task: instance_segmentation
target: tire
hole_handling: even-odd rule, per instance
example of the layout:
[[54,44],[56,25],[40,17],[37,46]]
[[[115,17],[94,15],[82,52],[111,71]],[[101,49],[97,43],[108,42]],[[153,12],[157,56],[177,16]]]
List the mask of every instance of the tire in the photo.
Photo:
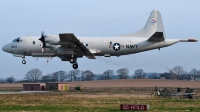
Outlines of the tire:
[[26,64],[26,61],[24,60],[23,59],[22,64]]
[[78,64],[74,64],[71,66],[75,69],[77,69],[78,68]]

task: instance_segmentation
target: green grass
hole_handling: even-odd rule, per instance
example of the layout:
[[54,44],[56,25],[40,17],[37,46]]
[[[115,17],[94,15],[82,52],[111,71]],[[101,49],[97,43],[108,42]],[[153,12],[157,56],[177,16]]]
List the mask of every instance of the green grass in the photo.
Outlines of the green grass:
[[4,95],[0,95],[0,112],[6,111],[13,111],[13,112],[17,111],[22,112],[20,111],[30,112],[28,111],[41,112],[59,112],[57,111],[66,112],[116,112],[120,112],[120,107],[119,109],[120,104],[149,104],[151,109],[147,112],[172,112],[170,111],[177,112],[200,112],[200,100],[194,99],[177,99],[173,98],[167,99],[154,97],[150,98],[151,97],[146,95],[124,94],[111,94],[101,93],[99,94],[46,94],[24,94]]

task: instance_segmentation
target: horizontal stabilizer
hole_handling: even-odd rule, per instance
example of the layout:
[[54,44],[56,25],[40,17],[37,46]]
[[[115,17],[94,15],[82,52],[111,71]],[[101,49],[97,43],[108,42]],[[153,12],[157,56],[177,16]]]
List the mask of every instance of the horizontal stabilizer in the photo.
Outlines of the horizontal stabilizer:
[[164,41],[165,40],[163,32],[156,32],[147,40],[150,41]]

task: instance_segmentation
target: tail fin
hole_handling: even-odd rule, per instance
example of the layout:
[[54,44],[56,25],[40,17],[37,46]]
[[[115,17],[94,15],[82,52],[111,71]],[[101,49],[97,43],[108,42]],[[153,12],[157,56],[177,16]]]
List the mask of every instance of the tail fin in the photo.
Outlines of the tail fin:
[[145,26],[140,30],[134,33],[129,34],[125,35],[122,36],[133,37],[138,37],[149,38],[149,40],[155,40],[153,39],[157,40],[157,39],[156,38],[160,37],[158,38],[162,37],[164,39],[158,39],[158,40],[162,40],[165,39],[165,34],[162,20],[160,12],[156,10],[153,10],[150,15],[148,20]]

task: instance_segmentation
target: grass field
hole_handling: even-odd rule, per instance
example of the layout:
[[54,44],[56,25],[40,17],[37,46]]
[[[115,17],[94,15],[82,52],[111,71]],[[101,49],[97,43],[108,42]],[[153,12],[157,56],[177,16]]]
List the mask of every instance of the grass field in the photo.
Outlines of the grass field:
[[149,95],[129,94],[104,93],[96,93],[94,94],[20,94],[0,95],[0,112],[14,111],[25,112],[33,111],[36,112],[49,112],[47,111],[56,112],[62,111],[67,112],[105,112],[109,111],[113,112],[120,111],[120,104],[149,104],[150,108],[149,112],[169,112],[173,111],[178,112],[200,112],[200,100],[198,99],[177,99],[173,98],[167,99],[155,97],[150,97]]

